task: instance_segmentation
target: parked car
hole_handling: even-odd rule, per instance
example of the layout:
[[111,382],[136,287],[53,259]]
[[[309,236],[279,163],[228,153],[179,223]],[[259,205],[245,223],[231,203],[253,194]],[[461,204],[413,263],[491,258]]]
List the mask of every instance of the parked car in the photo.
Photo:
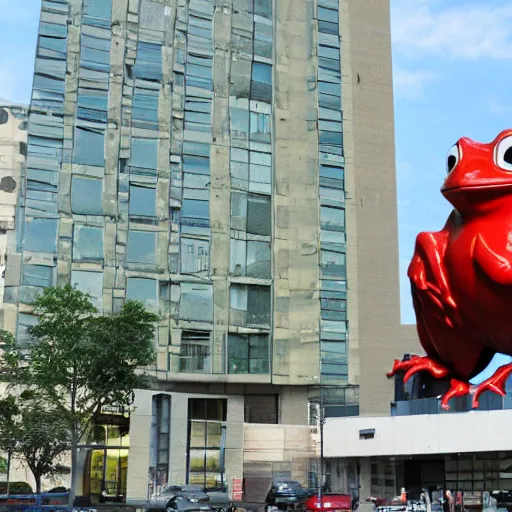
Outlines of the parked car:
[[273,483],[267,494],[265,502],[266,506],[273,506],[283,510],[304,503],[307,498],[311,495],[310,491],[304,488],[299,482],[291,480],[280,480]]
[[180,510],[189,506],[189,505],[199,511],[209,512],[211,509],[210,498],[200,487],[187,485],[183,486],[173,485],[165,485],[158,494],[151,496],[149,500],[149,508],[154,509],[172,508],[170,504],[179,508],[175,509]]

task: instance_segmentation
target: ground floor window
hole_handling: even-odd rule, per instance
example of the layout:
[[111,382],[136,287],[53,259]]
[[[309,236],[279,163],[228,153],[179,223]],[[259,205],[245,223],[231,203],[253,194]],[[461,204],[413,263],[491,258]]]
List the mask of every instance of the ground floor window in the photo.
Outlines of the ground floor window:
[[195,398],[189,399],[188,408],[188,460],[187,483],[210,489],[225,488],[225,468],[224,457],[226,438],[227,399],[211,399]]

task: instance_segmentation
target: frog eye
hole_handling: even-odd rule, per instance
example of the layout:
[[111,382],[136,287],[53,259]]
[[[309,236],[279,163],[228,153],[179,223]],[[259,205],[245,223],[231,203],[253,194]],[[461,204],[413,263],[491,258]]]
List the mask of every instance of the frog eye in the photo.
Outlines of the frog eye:
[[498,143],[495,154],[496,164],[503,169],[508,171],[512,171],[512,136],[508,136],[503,139]]
[[458,144],[454,144],[450,149],[447,156],[447,174],[448,174],[456,167],[458,163],[460,158]]

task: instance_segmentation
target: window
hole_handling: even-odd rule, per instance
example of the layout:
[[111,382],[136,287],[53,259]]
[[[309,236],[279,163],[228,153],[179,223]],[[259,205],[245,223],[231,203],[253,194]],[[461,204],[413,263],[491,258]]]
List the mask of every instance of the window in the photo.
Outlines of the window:
[[183,171],[186,173],[209,175],[210,173],[210,169],[209,167],[210,163],[209,158],[197,156],[189,155],[183,155]]
[[83,5],[84,11],[83,10],[84,15],[96,17],[98,18],[109,19],[111,18],[112,0],[103,0],[99,1],[91,0],[86,0]]
[[75,287],[79,290],[90,295],[93,305],[100,311],[103,309],[103,272],[97,272],[73,270],[71,273],[71,286]]
[[52,286],[53,280],[53,272],[55,268],[41,265],[34,265],[24,264],[23,269],[22,284],[27,286],[48,287]]
[[132,117],[132,126],[138,128],[158,130],[158,112],[159,90],[147,89],[136,86],[133,98]]
[[339,231],[343,232],[345,229],[345,213],[344,209],[340,209],[322,206],[320,213],[320,219],[321,229],[333,231]]
[[254,14],[267,18],[271,19],[272,15],[272,4],[271,0],[255,0],[254,5]]
[[192,218],[209,219],[209,201],[205,200],[184,199],[182,205],[182,217]]
[[28,332],[29,328],[38,324],[38,320],[37,316],[32,315],[24,313],[18,313],[18,329],[16,339],[17,344],[23,347],[31,344],[32,338]]
[[247,138],[247,134],[249,130],[249,110],[242,108],[230,107],[230,124],[231,136],[241,138]]
[[162,46],[158,44],[139,41],[137,49],[136,62],[132,70],[133,76],[137,78],[141,78],[152,81],[160,81],[162,78]]
[[128,236],[128,244],[126,261],[130,263],[137,263],[156,264],[156,256],[157,232],[137,231],[130,228]]
[[251,241],[231,239],[230,266],[230,274],[237,276],[244,276],[265,279],[271,279],[271,246],[270,242],[255,241]]
[[210,367],[211,363],[210,356],[210,332],[198,331],[182,331],[179,368],[180,372],[193,373],[210,373]]
[[225,478],[224,457],[226,438],[226,425],[227,399],[207,399],[195,398],[189,399],[188,410],[189,425],[188,434],[188,447],[187,451],[188,459],[187,484],[196,485],[208,489],[217,488],[224,489],[226,482]]
[[335,387],[324,389],[324,399],[325,417],[342,417],[359,416],[359,386],[337,386]]
[[253,62],[252,70],[251,91],[251,100],[262,101],[270,104],[272,100],[272,66],[268,64],[259,62]]
[[269,336],[266,334],[242,335],[234,335],[230,334],[228,338],[228,373],[233,374],[269,374]]
[[230,291],[230,325],[248,326],[252,325],[257,326],[268,326],[270,323],[270,287],[253,285],[231,284]]
[[250,139],[254,141],[261,142],[270,143],[270,135],[271,131],[270,126],[270,115],[265,113],[251,112],[250,115]]
[[270,198],[268,197],[249,194],[247,201],[247,232],[254,234],[271,236],[271,221],[270,202]]
[[151,478],[155,485],[159,482],[166,481],[169,468],[170,436],[171,406],[171,395],[157,394],[152,397],[152,416],[150,446],[150,468]]
[[191,238],[182,236],[181,239],[181,272],[192,274],[204,272],[208,272],[209,268],[209,240]]
[[261,152],[251,151],[249,155],[250,160],[249,173],[249,190],[252,192],[271,194],[271,161],[272,159],[271,154]]
[[[107,123],[108,99],[108,91],[94,89],[82,88],[80,86],[78,93],[78,104],[77,117],[86,121]],[[110,55],[105,52],[107,57]]]
[[71,208],[73,213],[89,215],[103,215],[102,200],[102,180],[75,176],[72,177],[71,194]]
[[158,139],[154,139],[132,138],[131,155],[130,165],[141,168],[157,170],[158,148]]
[[148,217],[156,217],[156,188],[149,188],[132,185],[130,187],[129,216]]
[[344,278],[346,275],[346,257],[344,253],[340,252],[331,251],[325,250],[321,250],[321,258],[322,276],[333,278]]
[[73,163],[94,166],[104,166],[104,155],[105,151],[104,146],[104,130],[94,128],[75,126],[74,152]]
[[103,251],[103,228],[80,225],[74,225],[73,248],[73,259],[76,261],[102,261],[104,256]]
[[240,192],[232,192],[231,201],[231,228],[234,229],[244,231],[251,234],[267,236],[271,236],[271,205],[269,196],[242,193]]
[[25,230],[24,237],[23,249],[27,251],[50,253],[56,253],[57,229],[57,219],[45,218],[26,218],[24,226]]
[[158,281],[155,279],[132,277],[127,278],[126,299],[140,302],[149,309],[156,309],[158,305]]
[[244,395],[244,422],[249,423],[278,424],[278,411],[279,395]]
[[187,320],[192,320],[212,323],[213,319],[213,292],[212,285],[199,283],[180,283],[181,292],[179,314],[180,319]]

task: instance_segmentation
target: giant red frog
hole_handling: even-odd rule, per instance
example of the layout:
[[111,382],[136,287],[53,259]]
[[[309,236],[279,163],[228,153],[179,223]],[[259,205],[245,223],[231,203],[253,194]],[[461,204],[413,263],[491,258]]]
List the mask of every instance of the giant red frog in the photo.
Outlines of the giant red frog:
[[447,158],[447,174],[441,189],[442,195],[455,207],[441,231],[420,233],[417,238],[414,255],[408,269],[419,337],[427,357],[414,356],[408,361],[396,361],[388,377],[405,370],[404,382],[419,371],[426,371],[437,378],[451,377],[451,388],[442,398],[442,408],[449,409],[448,401],[453,397],[473,393],[473,407],[478,407],[478,399],[485,390],[505,395],[505,381],[512,371],[512,365],[503,365],[489,378],[476,387],[470,386],[469,381],[486,367],[497,352],[512,355],[512,129],[499,134],[493,142],[484,145],[463,137],[452,147]]

